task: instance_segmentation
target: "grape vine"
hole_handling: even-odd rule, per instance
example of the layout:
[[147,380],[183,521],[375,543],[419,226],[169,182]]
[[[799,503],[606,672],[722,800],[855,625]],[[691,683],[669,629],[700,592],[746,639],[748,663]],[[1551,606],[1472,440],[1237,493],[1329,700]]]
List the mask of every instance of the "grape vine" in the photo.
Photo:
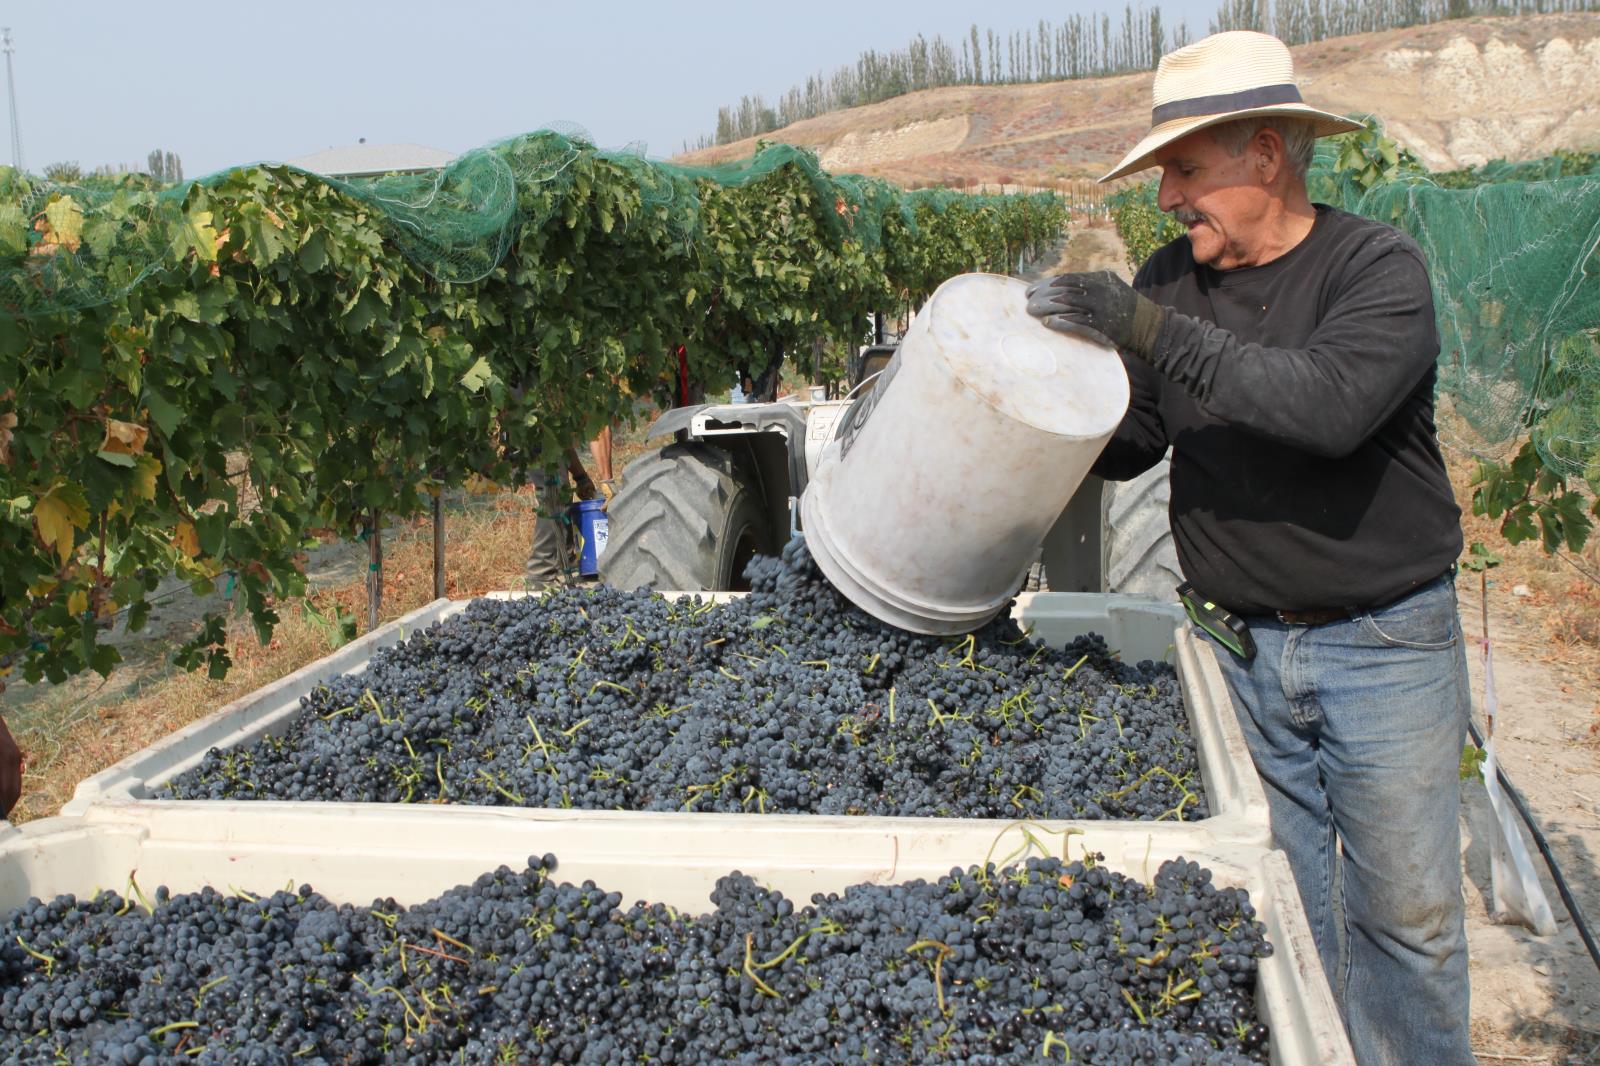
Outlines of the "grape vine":
[[[444,231],[419,226],[417,205],[278,165],[237,168],[175,190],[133,177],[61,187],[0,167],[0,671],[57,681],[82,670],[111,671],[119,653],[100,639],[106,622],[120,613],[138,630],[160,577],[177,572],[200,594],[225,581],[264,639],[276,624],[275,602],[304,590],[297,557],[317,529],[351,536],[386,516],[420,514],[438,491],[477,478],[515,485],[529,464],[632,414],[633,402],[674,371],[680,343],[700,381],[727,380],[741,362],[765,363],[773,353],[810,353],[813,341],[853,344],[871,310],[918,303],[948,275],[996,269],[1059,235],[1066,213],[1054,198],[912,193],[823,173],[809,155],[787,146],[766,146],[739,182],[667,167],[541,132],[479,151],[490,175],[518,179],[503,201],[447,173],[430,195],[477,229],[481,271],[443,270],[468,258]],[[174,658],[220,675],[229,667],[222,617],[214,614]]]

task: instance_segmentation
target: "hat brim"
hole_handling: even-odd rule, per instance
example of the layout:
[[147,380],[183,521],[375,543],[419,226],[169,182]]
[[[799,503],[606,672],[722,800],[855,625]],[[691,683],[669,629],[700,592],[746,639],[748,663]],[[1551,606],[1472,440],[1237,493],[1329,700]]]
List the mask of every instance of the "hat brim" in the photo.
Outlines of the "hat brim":
[[1287,103],[1228,112],[1215,115],[1196,116],[1173,120],[1155,127],[1109,172],[1097,180],[1102,183],[1132,174],[1156,165],[1155,156],[1168,145],[1196,131],[1226,122],[1253,117],[1279,116],[1313,120],[1316,137],[1323,137],[1364,128],[1362,123],[1302,104]]

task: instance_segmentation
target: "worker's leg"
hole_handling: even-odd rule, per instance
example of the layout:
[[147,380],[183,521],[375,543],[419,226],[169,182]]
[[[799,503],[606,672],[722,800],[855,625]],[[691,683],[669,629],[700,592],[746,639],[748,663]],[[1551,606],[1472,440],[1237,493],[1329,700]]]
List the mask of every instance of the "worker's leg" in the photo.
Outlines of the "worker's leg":
[[563,584],[570,553],[568,549],[563,494],[566,475],[541,471],[534,474],[534,483],[537,489],[537,513],[530,552],[525,565],[525,588],[534,591]]
[[613,445],[611,426],[607,425],[589,444],[589,449],[594,462],[596,475],[603,483],[614,480],[612,457]]
[[1455,1066],[1474,1062],[1469,1045],[1468,963],[1461,884],[1458,766],[1471,702],[1453,579],[1445,578],[1362,618],[1309,631],[1303,660],[1322,707],[1321,768],[1344,855],[1342,867],[1346,948],[1338,990],[1357,1057],[1362,1066]]
[[1275,844],[1287,854],[1321,959],[1331,982],[1337,970],[1339,954],[1338,923],[1331,903],[1337,856],[1333,821],[1319,771],[1317,746],[1320,715],[1314,693],[1308,692],[1296,664],[1297,651],[1309,630],[1259,618],[1249,619],[1258,654],[1248,663],[1212,640],[1212,646],[1230,690],[1239,721],[1267,797]]

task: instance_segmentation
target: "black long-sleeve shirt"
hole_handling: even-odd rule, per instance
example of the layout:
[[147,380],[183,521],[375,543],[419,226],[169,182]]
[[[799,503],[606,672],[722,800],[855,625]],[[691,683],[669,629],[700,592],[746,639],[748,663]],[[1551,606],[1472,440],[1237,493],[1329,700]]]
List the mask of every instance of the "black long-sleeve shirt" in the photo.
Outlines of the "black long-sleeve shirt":
[[1134,287],[1172,311],[1158,338],[1152,365],[1124,356],[1132,390],[1129,411],[1093,471],[1123,481],[1149,469],[1172,447],[1170,514],[1179,562],[1187,578],[1208,597],[1241,613],[1380,605],[1443,573],[1462,551],[1459,516],[1436,435],[1433,400],[1438,342],[1430,283],[1420,248],[1394,228],[1319,204],[1308,236],[1283,256],[1264,265],[1220,272],[1194,262],[1187,236],[1160,248],[1136,275]]

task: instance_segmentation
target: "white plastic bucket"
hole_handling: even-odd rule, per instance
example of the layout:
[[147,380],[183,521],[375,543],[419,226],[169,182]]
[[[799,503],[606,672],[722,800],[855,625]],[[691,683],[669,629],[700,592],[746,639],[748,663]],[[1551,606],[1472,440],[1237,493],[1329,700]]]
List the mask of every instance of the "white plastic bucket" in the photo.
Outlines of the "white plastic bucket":
[[1018,589],[1038,547],[1126,412],[1130,388],[1120,358],[1113,349],[1050,330],[1027,313],[1024,282],[996,275],[968,274],[945,281],[922,308],[875,387],[841,418],[835,437],[823,450],[800,505],[808,549],[830,581],[864,611],[901,628],[934,635],[967,632],[994,617]]

